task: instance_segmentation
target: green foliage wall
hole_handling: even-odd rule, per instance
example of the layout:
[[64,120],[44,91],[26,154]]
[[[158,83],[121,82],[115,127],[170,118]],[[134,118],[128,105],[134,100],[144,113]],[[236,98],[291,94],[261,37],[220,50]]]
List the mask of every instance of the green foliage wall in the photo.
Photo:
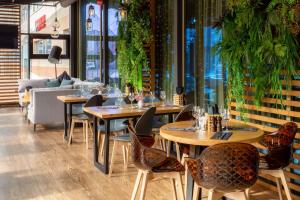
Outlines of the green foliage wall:
[[151,27],[150,15],[147,1],[143,0],[130,0],[127,9],[127,20],[121,21],[120,20],[117,41],[117,62],[118,70],[121,80],[121,84],[123,87],[126,83],[130,83],[137,89],[142,89],[142,69],[148,69],[148,60],[147,55],[145,49],[145,44],[150,43],[152,38]]
[[296,38],[299,32],[298,25],[299,20],[298,16],[299,0],[226,0],[226,12],[223,18],[218,25],[223,31],[223,38],[221,43],[216,47],[228,69],[229,81],[229,100],[234,100],[238,103],[238,108],[241,108],[245,101],[244,97],[245,93],[245,80],[247,80],[251,87],[255,88],[254,96],[256,105],[260,105],[262,98],[271,90],[280,91],[272,98],[282,99],[282,80],[290,81],[291,76],[294,74],[298,59],[298,44]]

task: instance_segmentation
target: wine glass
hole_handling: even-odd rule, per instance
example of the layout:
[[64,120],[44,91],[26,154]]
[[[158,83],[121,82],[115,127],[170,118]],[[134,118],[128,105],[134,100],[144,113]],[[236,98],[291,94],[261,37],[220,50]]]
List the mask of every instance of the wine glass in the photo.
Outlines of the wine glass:
[[160,94],[160,96],[163,102],[163,106],[167,105],[166,104],[165,102],[166,98],[166,92],[165,91],[161,91]]
[[199,123],[198,125],[199,120],[199,116],[200,108],[199,106],[194,106],[193,108],[192,115],[195,119],[195,129],[198,130],[199,128]]
[[225,131],[229,131],[228,127],[229,115],[229,110],[225,108],[222,106],[220,109],[220,113],[222,117],[222,119],[225,123]]
[[153,92],[151,90],[150,94],[150,98],[152,106],[154,106],[154,104],[155,96]]
[[133,110],[133,102],[135,98],[134,93],[130,93],[128,97],[131,103],[131,107]]

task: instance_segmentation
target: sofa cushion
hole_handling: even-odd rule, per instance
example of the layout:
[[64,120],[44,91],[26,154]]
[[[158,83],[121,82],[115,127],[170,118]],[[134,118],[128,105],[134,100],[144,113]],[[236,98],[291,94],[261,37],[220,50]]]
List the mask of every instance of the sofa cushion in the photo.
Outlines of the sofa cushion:
[[46,84],[48,88],[59,87],[60,85],[60,84],[59,80],[55,79],[51,80],[49,80]]
[[73,80],[69,80],[63,79],[60,85],[60,87],[65,86],[73,85],[74,81]]
[[45,88],[46,86],[47,81],[48,83],[48,79],[35,79],[29,80],[27,79],[21,80],[22,79],[18,80],[18,91],[19,93],[23,93],[25,91],[26,87],[31,86],[33,88]]
[[64,80],[71,80],[71,78],[65,70],[62,74],[57,77],[57,78],[60,83]]

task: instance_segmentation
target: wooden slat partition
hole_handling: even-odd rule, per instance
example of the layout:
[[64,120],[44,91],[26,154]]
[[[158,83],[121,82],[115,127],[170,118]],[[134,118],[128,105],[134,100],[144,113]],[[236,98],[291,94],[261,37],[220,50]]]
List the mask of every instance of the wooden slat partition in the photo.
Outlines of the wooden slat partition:
[[[246,119],[245,123],[251,125],[260,129],[266,132],[271,132],[276,131],[279,126],[289,121],[294,121],[299,127],[293,147],[294,149],[293,159],[294,161],[289,167],[286,171],[286,176],[290,179],[288,184],[291,190],[293,191],[295,199],[300,198],[300,79],[299,81],[300,70],[297,70],[297,74],[292,78],[291,83],[291,89],[284,89],[282,94],[284,99],[282,101],[274,99],[272,94],[278,94],[278,91],[271,91],[262,101],[262,105],[258,108],[254,103],[254,97],[255,89],[249,86],[245,88],[247,92],[247,96],[244,97],[246,101],[243,112],[237,110],[237,103],[233,101],[234,102],[229,102],[230,112],[233,121],[240,121],[242,116],[247,118]],[[269,176],[264,176],[260,183],[265,179],[272,181],[275,181]],[[269,186],[276,191],[275,186],[265,182],[264,184]],[[286,81],[282,80],[283,88],[287,88],[286,85]],[[249,80],[247,80],[249,84]]]
[[[20,38],[20,34],[19,34],[18,43],[19,49],[0,49],[0,105],[7,104],[13,104],[18,102],[18,88],[17,81],[21,76],[21,61]],[[20,33],[20,5],[0,5],[0,24],[4,24],[19,25],[19,33]]]

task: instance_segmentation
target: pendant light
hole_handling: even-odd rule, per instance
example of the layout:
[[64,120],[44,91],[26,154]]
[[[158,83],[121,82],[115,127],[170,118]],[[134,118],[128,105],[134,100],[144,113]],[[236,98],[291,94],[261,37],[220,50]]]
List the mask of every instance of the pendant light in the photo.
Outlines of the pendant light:
[[86,22],[86,26],[87,30],[91,30],[93,25],[92,20],[91,18],[88,18]]
[[60,26],[60,24],[57,17],[57,7],[55,7],[55,19],[52,25],[53,29],[53,34],[52,32],[51,37],[55,39],[59,38],[59,32],[58,30]]
[[126,21],[127,19],[127,9],[129,2],[129,0],[122,0],[122,4],[121,2],[119,8],[118,13],[118,17],[119,21]]
[[88,9],[88,13],[89,17],[94,17],[95,15],[95,9],[93,5],[91,4]]

